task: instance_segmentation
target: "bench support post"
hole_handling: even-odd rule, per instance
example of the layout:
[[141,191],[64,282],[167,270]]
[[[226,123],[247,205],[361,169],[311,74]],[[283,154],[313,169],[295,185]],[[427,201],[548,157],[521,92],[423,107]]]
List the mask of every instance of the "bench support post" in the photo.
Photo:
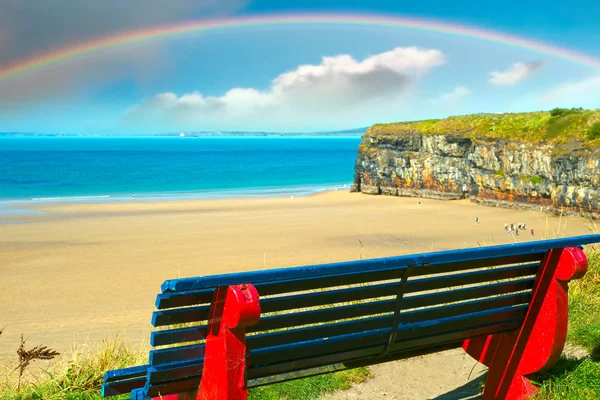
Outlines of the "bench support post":
[[254,325],[258,322],[260,315],[259,295],[255,287],[251,283],[226,287],[219,287],[215,292],[209,316],[208,331],[203,369],[200,385],[198,390],[173,395],[163,396],[160,400],[247,400],[246,371],[247,353],[245,337],[245,328]]
[[522,326],[515,331],[467,340],[463,342],[463,347],[469,354],[489,368],[483,396],[484,400],[501,399],[527,399],[537,389],[526,376],[550,367],[560,358],[566,339],[568,318],[568,280],[581,278],[587,270],[587,260],[582,250],[576,247],[562,249],[549,250],[542,259],[533,288],[531,302]]

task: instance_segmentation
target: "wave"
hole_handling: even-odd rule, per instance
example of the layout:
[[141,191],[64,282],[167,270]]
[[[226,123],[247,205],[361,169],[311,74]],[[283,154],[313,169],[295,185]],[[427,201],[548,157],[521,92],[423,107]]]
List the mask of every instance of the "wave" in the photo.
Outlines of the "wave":
[[83,200],[106,199],[112,197],[109,195],[97,195],[95,196],[77,196],[55,197],[47,197],[31,198],[30,201],[62,201]]

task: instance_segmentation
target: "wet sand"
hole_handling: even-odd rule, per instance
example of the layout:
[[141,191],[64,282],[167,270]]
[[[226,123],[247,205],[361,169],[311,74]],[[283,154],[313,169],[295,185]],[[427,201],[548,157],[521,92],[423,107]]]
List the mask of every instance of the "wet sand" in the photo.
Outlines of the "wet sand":
[[[38,206],[44,214],[1,218],[0,227],[0,327],[7,327],[0,340],[0,358],[12,357],[19,343],[19,336],[24,333],[30,344],[43,344],[64,352],[74,343],[96,342],[125,328],[127,337],[135,343],[148,340],[155,298],[163,281],[172,278],[350,260],[369,258],[428,251],[479,246],[589,233],[585,221],[574,217],[558,219],[541,213],[478,206],[466,201],[439,201],[379,196],[369,196],[338,191],[298,198],[245,199],[193,201],[63,204]],[[536,231],[536,238],[525,232],[515,238],[503,230],[504,223],[524,222]]]

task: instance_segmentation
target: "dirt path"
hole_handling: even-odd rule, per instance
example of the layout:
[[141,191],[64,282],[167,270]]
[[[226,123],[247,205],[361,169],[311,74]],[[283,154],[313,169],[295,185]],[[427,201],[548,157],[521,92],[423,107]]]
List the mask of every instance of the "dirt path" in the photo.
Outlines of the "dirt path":
[[435,399],[442,400],[454,400],[479,399],[483,376],[487,368],[477,362],[460,349],[455,349],[424,356],[381,364],[370,367],[373,378],[350,389],[326,396],[321,400],[351,400],[366,399],[375,400],[380,399],[409,400]]

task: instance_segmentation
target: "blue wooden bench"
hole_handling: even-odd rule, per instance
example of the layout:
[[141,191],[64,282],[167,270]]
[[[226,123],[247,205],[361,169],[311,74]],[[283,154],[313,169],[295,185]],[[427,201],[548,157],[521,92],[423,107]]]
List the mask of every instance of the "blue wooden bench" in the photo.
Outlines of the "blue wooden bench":
[[582,245],[600,242],[600,234],[569,238],[319,265],[169,280],[163,283],[152,318],[151,351],[147,365],[110,371],[105,374],[102,394],[106,397],[131,392],[131,399],[246,399],[247,388],[462,347],[472,356],[489,367],[484,394],[485,399],[524,398],[536,389],[526,377],[553,364],[560,355],[565,341],[567,325],[567,281],[584,276],[587,265]]

